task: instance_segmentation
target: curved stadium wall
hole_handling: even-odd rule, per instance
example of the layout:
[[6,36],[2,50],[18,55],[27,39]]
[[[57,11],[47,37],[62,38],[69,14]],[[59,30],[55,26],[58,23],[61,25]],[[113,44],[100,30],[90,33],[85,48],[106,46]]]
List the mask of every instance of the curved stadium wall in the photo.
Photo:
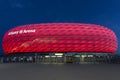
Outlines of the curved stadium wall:
[[2,45],[4,50],[5,54],[24,53],[45,52],[63,52],[61,53],[70,52],[85,52],[105,53],[112,53],[114,54],[116,52],[118,43],[117,44],[117,39],[115,33],[111,30],[105,27],[99,25],[89,24],[70,23],[47,23],[43,24],[36,24],[24,25],[13,28],[8,31],[4,36]]

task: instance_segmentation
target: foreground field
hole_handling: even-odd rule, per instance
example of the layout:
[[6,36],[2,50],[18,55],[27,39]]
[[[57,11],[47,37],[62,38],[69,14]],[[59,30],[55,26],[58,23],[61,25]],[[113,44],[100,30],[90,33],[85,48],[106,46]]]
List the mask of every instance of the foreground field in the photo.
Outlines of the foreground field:
[[120,80],[120,64],[95,64],[97,65],[93,64],[82,64],[84,65],[76,64],[0,64],[0,80]]

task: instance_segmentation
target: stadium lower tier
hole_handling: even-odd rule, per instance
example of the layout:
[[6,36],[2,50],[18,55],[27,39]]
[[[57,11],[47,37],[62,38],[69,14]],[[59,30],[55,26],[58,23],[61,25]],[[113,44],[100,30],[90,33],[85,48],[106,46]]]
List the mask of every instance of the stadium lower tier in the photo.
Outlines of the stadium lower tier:
[[108,63],[120,63],[120,56],[114,55],[110,53],[30,53],[24,54],[26,53],[22,54],[24,53],[20,53],[16,54],[12,54],[8,55],[0,56],[0,62],[3,63],[34,63],[49,64],[55,64],[64,63],[62,64],[67,63],[82,64],[93,64]]

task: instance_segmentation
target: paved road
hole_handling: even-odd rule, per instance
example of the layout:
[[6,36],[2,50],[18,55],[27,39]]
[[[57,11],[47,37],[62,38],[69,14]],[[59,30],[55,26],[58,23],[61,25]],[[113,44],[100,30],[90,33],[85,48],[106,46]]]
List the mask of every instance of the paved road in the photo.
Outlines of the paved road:
[[97,65],[89,64],[80,64],[82,65],[78,64],[0,64],[0,80],[120,80],[120,64],[95,64]]

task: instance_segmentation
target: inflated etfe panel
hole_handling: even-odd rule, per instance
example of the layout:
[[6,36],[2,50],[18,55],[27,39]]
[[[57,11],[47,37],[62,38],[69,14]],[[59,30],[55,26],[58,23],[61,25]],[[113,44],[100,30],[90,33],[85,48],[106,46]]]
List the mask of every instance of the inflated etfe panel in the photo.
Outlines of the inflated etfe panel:
[[3,49],[6,54],[14,53],[29,52],[105,52],[112,53],[114,54],[117,48],[118,43],[117,42],[116,36],[113,31],[112,31],[109,29],[102,26],[90,24],[86,24],[70,23],[48,23],[44,24],[34,24],[19,26],[12,29],[7,32],[4,36],[2,46],[3,44]]

